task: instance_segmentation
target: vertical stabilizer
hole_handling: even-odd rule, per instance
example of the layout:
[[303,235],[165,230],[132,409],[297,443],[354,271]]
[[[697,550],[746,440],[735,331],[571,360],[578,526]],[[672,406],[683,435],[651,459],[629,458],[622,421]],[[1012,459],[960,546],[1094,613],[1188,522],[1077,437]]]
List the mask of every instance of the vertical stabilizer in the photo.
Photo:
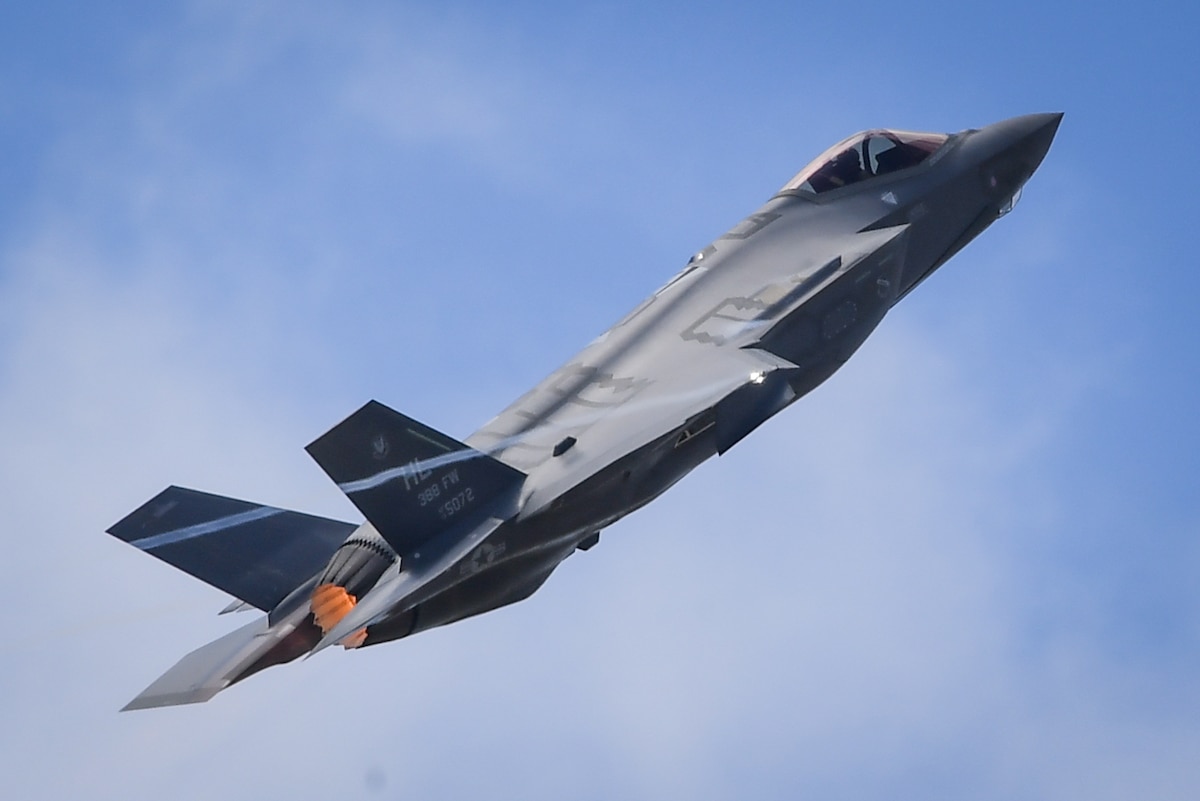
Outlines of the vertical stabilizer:
[[476,516],[500,495],[522,483],[525,474],[373,400],[307,447],[309,453],[399,554],[407,558],[435,536]]

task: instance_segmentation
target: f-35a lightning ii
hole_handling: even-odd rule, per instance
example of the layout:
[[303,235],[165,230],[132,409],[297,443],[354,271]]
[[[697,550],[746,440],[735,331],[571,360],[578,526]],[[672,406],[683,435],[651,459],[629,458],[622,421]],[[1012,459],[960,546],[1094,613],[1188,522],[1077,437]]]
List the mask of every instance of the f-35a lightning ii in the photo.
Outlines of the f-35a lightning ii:
[[893,305],[1011,207],[1051,146],[1062,114],[1034,114],[951,135],[873,129],[846,139],[824,152],[753,213],[692,257],[682,271],[566,364],[461,443],[373,400],[306,448],[367,520],[355,525],[171,486],[111,528],[108,532],[237,598],[229,609],[256,607],[267,615],[189,654],[124,708],[131,709],[199,702],[255,672],[337,644],[353,649],[393,640],[526,599],[572,552],[595,546],[602,529],[654,499],[704,460],[728,450],[760,424],[823,382],[853,354]]

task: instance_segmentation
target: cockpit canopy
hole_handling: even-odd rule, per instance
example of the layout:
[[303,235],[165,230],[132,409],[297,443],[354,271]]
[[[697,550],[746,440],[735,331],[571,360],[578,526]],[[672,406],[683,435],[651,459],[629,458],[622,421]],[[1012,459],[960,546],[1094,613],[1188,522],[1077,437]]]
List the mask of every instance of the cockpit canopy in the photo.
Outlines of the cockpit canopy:
[[800,172],[779,191],[783,192],[797,190],[818,194],[882,175],[913,167],[926,159],[943,145],[949,137],[945,134],[884,130],[880,129],[859,133],[829,148]]

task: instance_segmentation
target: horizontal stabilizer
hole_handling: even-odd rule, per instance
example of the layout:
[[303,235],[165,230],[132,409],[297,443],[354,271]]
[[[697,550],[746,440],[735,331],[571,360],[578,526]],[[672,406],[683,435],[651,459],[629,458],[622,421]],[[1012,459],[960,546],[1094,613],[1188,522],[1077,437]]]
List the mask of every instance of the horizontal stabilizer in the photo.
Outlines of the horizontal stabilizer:
[[521,472],[373,400],[307,447],[308,452],[402,557],[410,557],[437,534],[472,518],[501,494],[519,485],[525,477]]
[[267,633],[268,626],[266,618],[260,618],[190,653],[125,706],[122,711],[205,702],[232,683],[245,659],[246,652],[252,649],[256,640]]
[[189,653],[124,707],[122,711],[204,702],[232,684],[264,668],[290,661],[309,651],[319,637],[320,632],[306,617],[309,613],[307,606],[295,608],[284,620],[274,625],[264,616]]
[[356,526],[347,523],[172,486],[111,527],[107,532],[263,611],[269,611],[292,590],[318,573]]

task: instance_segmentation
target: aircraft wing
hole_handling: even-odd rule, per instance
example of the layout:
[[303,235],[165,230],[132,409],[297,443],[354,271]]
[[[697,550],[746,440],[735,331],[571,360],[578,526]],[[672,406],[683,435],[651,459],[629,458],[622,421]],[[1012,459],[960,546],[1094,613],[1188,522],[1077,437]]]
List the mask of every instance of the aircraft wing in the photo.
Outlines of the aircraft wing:
[[[717,356],[665,370],[634,399],[616,409],[582,410],[555,418],[563,424],[540,429],[536,435],[556,440],[559,457],[544,460],[536,472],[537,485],[524,510],[530,515],[583,480],[631,452],[694,421],[705,427],[710,421],[717,429],[718,449],[722,453],[794,398],[782,376],[793,365],[763,350],[733,348]],[[697,420],[708,413],[711,421]]]
[[[785,377],[799,366],[773,352],[772,334],[804,314],[805,303],[833,283],[896,272],[904,259],[907,225],[834,237],[816,244],[801,263],[768,258],[735,271],[720,270],[720,246],[703,263],[713,267],[689,267],[624,320],[467,440],[472,446],[530,474],[534,491],[524,513],[530,514],[576,484],[625,455],[694,421],[707,426],[698,416],[711,413],[717,432],[717,451],[722,453],[796,396]],[[813,343],[836,335],[857,312],[850,309],[822,309],[811,323]],[[875,283],[866,282],[862,290],[877,303],[884,303]]]

